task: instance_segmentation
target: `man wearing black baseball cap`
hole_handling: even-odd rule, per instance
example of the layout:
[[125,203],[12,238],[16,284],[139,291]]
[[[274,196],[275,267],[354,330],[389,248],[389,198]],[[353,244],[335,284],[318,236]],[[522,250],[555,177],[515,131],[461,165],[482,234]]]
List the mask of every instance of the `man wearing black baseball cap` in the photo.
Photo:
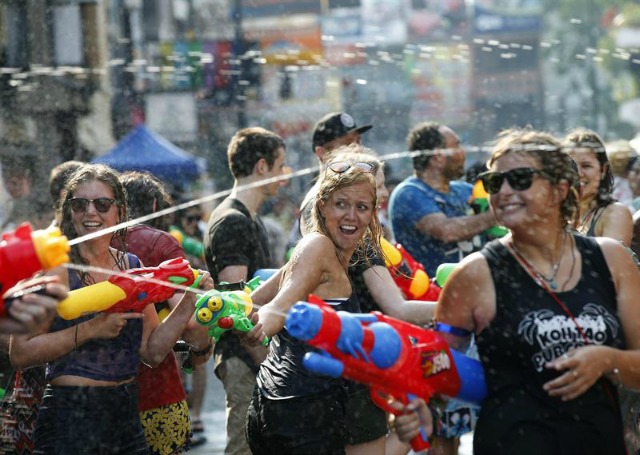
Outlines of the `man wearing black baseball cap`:
[[361,135],[372,128],[372,125],[366,125],[358,127],[352,116],[344,112],[334,112],[327,114],[318,121],[314,128],[312,140],[313,150],[322,163],[326,159],[324,155],[340,146],[355,143],[360,143]]

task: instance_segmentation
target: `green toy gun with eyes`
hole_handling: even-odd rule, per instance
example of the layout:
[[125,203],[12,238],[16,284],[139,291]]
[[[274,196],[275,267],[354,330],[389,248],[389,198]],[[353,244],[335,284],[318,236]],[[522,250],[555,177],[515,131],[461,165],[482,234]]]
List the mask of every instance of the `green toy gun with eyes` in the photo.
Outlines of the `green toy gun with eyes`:
[[[261,278],[255,277],[248,282],[228,283],[224,282],[218,283],[218,289],[210,290],[200,296],[196,303],[195,318],[198,323],[209,328],[209,335],[217,342],[224,332],[233,329],[248,333],[254,326],[249,318],[253,307],[252,299],[249,294],[261,284]],[[262,343],[265,347],[269,341],[266,337]]]

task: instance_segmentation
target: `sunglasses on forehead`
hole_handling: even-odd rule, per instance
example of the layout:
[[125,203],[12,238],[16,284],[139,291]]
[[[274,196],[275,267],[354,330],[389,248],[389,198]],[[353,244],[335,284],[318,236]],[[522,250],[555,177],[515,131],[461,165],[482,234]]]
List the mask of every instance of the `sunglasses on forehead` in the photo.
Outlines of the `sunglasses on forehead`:
[[67,201],[73,212],[85,212],[87,209],[90,203],[92,203],[97,211],[101,213],[105,213],[109,211],[113,205],[118,202],[114,199],[102,197],[94,199],[80,198],[72,198]]
[[544,172],[540,170],[532,168],[516,168],[508,171],[500,172],[490,171],[482,173],[477,177],[481,180],[485,190],[489,194],[495,194],[499,192],[505,180],[506,179],[512,189],[518,191],[523,191],[528,189],[531,187],[534,175],[538,174],[544,176]]
[[359,168],[365,172],[373,172],[374,167],[372,164],[364,162],[355,162],[355,163],[344,161],[337,161],[328,163],[327,168],[336,173],[341,174],[347,171],[353,167]]

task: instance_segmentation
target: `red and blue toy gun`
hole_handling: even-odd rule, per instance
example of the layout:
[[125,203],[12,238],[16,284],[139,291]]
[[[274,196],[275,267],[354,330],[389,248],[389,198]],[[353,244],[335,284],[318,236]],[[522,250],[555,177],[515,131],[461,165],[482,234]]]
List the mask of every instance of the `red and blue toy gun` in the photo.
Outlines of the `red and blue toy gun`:
[[[68,251],[70,250],[66,236],[63,236],[59,228],[33,231],[28,223],[23,223],[12,232],[4,233],[0,242],[0,296],[23,279],[29,278],[37,272],[51,269],[69,261]],[[0,297],[0,317],[6,316],[7,310],[4,300]]]
[[130,269],[119,275],[111,276],[108,280],[68,292],[68,297],[59,304],[57,312],[64,319],[74,319],[86,313],[99,312],[141,312],[148,304],[161,302],[170,298],[179,289],[175,286],[168,286],[162,283],[169,283],[186,287],[196,287],[200,279],[198,272],[190,267],[189,262],[183,258],[177,258],[160,263],[160,266]]
[[[310,301],[294,305],[287,316],[285,326],[291,335],[323,351],[306,353],[303,361],[306,368],[315,373],[344,378],[365,384],[370,387],[372,400],[379,406],[389,412],[397,412],[387,404],[390,397],[407,404],[417,396],[428,402],[433,395],[441,394],[479,405],[487,394],[483,370],[480,362],[450,349],[443,337],[435,331],[423,329],[414,325],[388,317],[378,312],[360,314],[337,312],[319,298],[310,295]],[[430,445],[424,433],[410,442],[415,451],[425,450]]]
[[422,265],[413,259],[407,251],[399,244],[394,245],[383,237],[380,241],[385,263],[391,274],[396,284],[400,289],[406,298],[412,300],[437,301],[442,287],[430,280]]

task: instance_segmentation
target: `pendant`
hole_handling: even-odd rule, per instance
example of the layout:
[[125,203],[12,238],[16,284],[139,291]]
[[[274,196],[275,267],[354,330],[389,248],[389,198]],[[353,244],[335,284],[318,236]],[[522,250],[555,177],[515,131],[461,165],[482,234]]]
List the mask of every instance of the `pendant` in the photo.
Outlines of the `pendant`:
[[549,286],[551,289],[556,290],[557,288],[557,283],[555,279],[552,280],[548,282]]

